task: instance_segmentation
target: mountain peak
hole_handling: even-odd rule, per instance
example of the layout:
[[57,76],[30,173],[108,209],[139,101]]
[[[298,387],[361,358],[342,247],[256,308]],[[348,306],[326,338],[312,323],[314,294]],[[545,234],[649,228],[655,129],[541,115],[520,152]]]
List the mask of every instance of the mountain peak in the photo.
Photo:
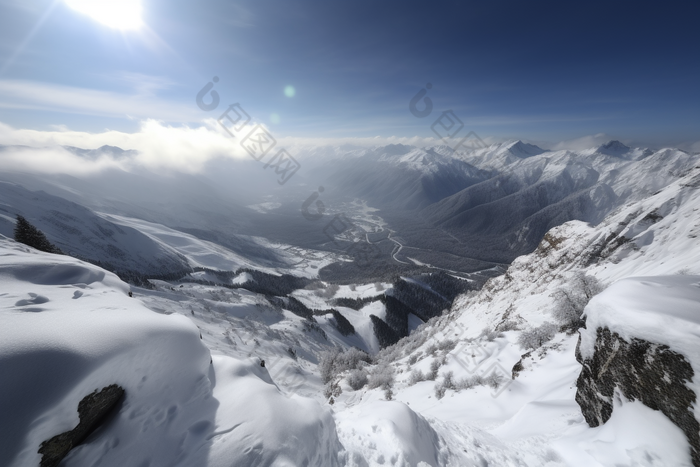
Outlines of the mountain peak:
[[507,144],[505,147],[506,150],[515,156],[521,158],[526,158],[535,156],[547,151],[537,146],[525,143],[520,140],[518,140]]
[[127,157],[135,154],[138,151],[132,150],[125,150],[116,146],[104,145],[96,149],[86,149],[69,146],[63,146],[63,148],[79,156],[86,157],[96,157],[100,155],[106,154],[116,158]]
[[607,155],[614,156],[620,156],[625,154],[629,152],[631,148],[617,140],[612,140],[598,147],[597,152]]
[[122,154],[126,151],[121,148],[115,146],[107,145],[103,145],[97,149],[97,151],[110,153],[113,154]]

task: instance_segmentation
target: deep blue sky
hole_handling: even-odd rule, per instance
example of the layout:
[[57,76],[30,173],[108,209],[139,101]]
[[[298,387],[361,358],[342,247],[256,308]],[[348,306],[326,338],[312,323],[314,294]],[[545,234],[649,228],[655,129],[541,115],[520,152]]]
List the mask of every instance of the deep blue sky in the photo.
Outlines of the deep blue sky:
[[[146,28],[126,32],[110,29],[67,7],[63,2],[47,0],[0,0],[0,122],[20,128],[48,129],[57,124],[81,131],[134,130],[142,118],[155,118],[172,123],[195,124],[205,117],[217,117],[227,103],[239,102],[257,120],[267,123],[277,135],[317,137],[430,135],[430,124],[441,110],[452,109],[472,129],[482,135],[554,141],[598,133],[659,145],[700,140],[700,2],[440,1],[435,2],[340,0],[142,0]],[[203,112],[195,104],[195,94],[216,74],[222,102],[217,111]],[[408,113],[408,101],[429,81],[435,110],[429,118],[419,119]],[[296,96],[289,98],[282,92],[287,85],[295,86]]]

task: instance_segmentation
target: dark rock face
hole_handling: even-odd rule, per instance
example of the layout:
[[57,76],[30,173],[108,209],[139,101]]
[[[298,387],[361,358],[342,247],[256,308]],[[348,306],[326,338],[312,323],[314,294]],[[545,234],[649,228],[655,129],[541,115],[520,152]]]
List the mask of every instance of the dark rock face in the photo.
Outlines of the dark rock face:
[[580,352],[580,337],[576,352],[576,359],[584,366],[578,379],[576,399],[589,426],[594,427],[605,423],[611,416],[613,409],[613,396],[616,388],[626,399],[640,401],[647,406],[664,414],[685,433],[691,447],[693,466],[700,467],[700,425],[694,415],[692,408],[696,401],[696,394],[685,384],[693,379],[694,373],[690,364],[682,355],[671,350],[668,346],[656,344],[634,338],[631,343],[606,328],[598,328],[594,356],[590,359],[584,360]]
[[515,380],[523,370],[525,370],[528,364],[528,358],[531,364],[531,357],[532,351],[529,351],[521,356],[521,359],[513,366],[512,371],[512,379]]
[[109,413],[120,401],[125,393],[124,389],[117,385],[111,385],[100,390],[96,391],[83,398],[78,405],[79,423],[73,430],[60,434],[42,443],[38,452],[43,456],[39,467],[56,467],[71,449],[84,441],[104,420]]

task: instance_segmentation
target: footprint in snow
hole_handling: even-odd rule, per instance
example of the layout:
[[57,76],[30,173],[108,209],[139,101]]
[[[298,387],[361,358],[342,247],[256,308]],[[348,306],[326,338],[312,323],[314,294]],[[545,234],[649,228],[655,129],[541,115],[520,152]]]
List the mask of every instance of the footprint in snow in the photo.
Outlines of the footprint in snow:
[[83,292],[81,291],[76,290],[76,292],[75,290],[72,298],[74,299],[77,299],[83,296]]

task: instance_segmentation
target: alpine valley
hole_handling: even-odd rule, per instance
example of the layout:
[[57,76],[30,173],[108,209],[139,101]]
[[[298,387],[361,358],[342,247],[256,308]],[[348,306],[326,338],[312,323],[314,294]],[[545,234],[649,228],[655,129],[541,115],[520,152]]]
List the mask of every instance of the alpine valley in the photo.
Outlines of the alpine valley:
[[[56,148],[86,161],[110,160],[103,170],[82,174],[8,169],[0,175],[0,466],[124,467],[188,466],[455,466],[649,466],[700,467],[700,155],[673,148],[636,148],[614,141],[584,150],[547,150],[519,140],[473,150],[395,145],[377,147],[331,146],[298,148],[301,169],[281,186],[274,171],[253,160],[217,159],[192,172],[135,168],[138,152],[107,146],[98,149]],[[41,231],[63,254],[43,252],[14,240],[19,215]],[[45,149],[2,145],[0,155],[37,152]]]

